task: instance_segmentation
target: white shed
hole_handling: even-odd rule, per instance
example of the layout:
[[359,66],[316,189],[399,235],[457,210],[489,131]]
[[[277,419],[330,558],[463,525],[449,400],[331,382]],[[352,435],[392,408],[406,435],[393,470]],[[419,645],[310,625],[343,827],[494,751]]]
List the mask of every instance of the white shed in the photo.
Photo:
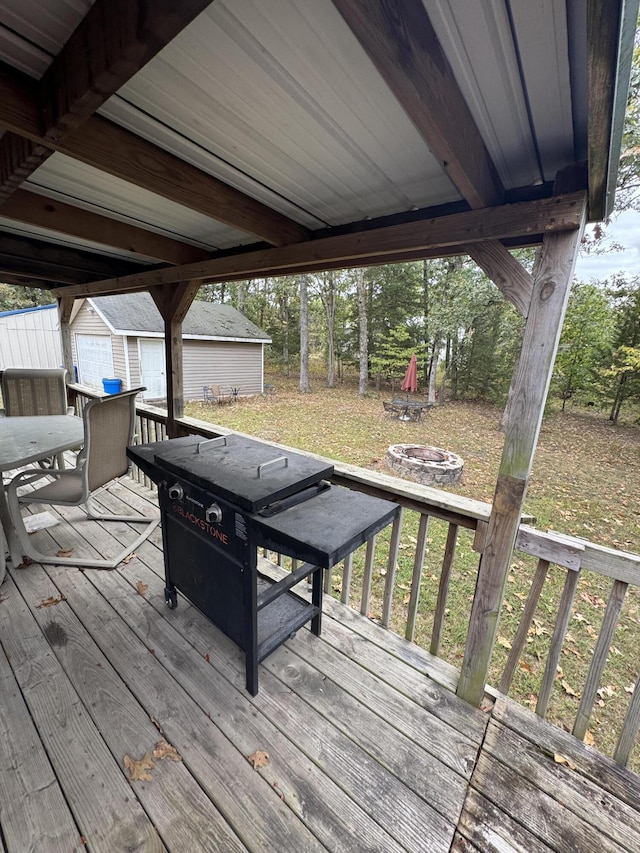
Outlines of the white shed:
[[63,364],[59,318],[56,303],[9,311],[0,313],[0,370],[9,367],[34,368],[46,368],[59,367]]
[[[147,389],[142,398],[157,401],[166,397],[166,387],[163,321],[149,293],[143,292],[84,299],[71,323],[73,358],[78,370],[79,383],[102,389],[102,379],[121,379],[123,388],[144,385]],[[263,393],[264,345],[272,342],[265,333],[232,306],[195,300],[192,304],[183,323],[184,354],[183,359],[184,399],[203,399],[203,386],[214,384],[238,388],[240,397]]]

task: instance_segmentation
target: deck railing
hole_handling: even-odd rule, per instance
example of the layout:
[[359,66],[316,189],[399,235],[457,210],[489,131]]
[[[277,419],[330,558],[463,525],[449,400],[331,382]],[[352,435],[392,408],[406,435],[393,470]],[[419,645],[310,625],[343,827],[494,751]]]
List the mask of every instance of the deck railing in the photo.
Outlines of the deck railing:
[[[325,591],[336,594],[342,602],[413,642],[419,627],[419,643],[434,656],[450,660],[461,657],[442,647],[449,599],[459,580],[453,581],[454,565],[465,551],[468,614],[460,613],[459,598],[454,621],[467,624],[477,577],[477,566],[491,509],[489,504],[335,461],[334,483],[348,488],[389,499],[401,506],[401,512],[390,531],[373,538],[340,566],[325,574]],[[572,615],[575,596],[582,572],[592,572],[612,582],[600,629],[591,636],[595,643],[589,664],[581,665],[586,675],[582,689],[574,685],[573,692],[579,707],[573,721],[557,720],[582,740],[585,736],[597,701],[614,634],[629,587],[640,588],[640,557],[555,532],[544,532],[521,523],[515,552],[538,560],[512,641],[503,643],[509,652],[498,676],[500,693],[508,693],[518,666],[522,661],[551,568],[564,573],[564,582],[555,617],[550,617],[548,604],[545,608],[545,618],[552,621],[542,680],[538,689],[535,710],[539,716],[546,717]],[[615,762],[627,766],[640,729],[640,677],[635,670],[637,680],[627,706],[613,755]],[[137,441],[141,443],[166,439],[166,411],[139,403]],[[226,434],[231,430],[194,419],[182,418],[179,424],[187,433],[209,437]],[[73,386],[78,410],[95,392],[80,386]],[[267,555],[280,566],[295,568],[295,561],[273,554]],[[153,488],[153,484],[136,468],[132,476]],[[437,583],[434,603],[425,603],[429,593]],[[426,558],[429,564],[429,585],[424,582]],[[437,535],[429,535],[433,525],[439,525]],[[465,539],[464,549],[459,545],[462,533]]]

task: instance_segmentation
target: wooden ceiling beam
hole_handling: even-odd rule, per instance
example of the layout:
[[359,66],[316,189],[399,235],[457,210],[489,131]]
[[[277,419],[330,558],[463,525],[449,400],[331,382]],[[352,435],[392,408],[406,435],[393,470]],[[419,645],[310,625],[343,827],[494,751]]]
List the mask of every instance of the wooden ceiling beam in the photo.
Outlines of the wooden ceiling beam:
[[[273,245],[279,246],[306,240],[310,235],[308,229],[262,203],[100,116],[89,117],[79,129],[57,142],[43,136],[38,123],[38,96],[32,81],[0,62],[0,125],[12,133],[27,137],[37,144],[42,144],[107,173],[252,235]],[[4,173],[0,155],[0,176]],[[0,143],[0,152],[5,138],[6,132]]]
[[88,252],[66,247],[61,247],[52,243],[27,238],[7,232],[0,232],[0,280],[3,273],[34,279],[45,279],[50,282],[74,284],[86,283],[108,275],[125,275],[140,269],[139,265]]
[[77,128],[155,56],[176,36],[210,5],[213,0],[182,0],[178,3],[167,0],[145,0],[139,3],[128,0],[96,0],[43,76],[40,87],[44,135],[54,143]]
[[207,259],[212,254],[205,250],[127,223],[74,206],[46,196],[18,189],[0,208],[0,215],[6,218],[98,243],[121,249],[173,264],[183,264]]
[[258,275],[282,275],[284,269],[288,272],[303,272],[310,268],[318,269],[337,262],[342,266],[361,265],[374,257],[379,262],[393,262],[401,255],[405,260],[409,254],[417,257],[426,250],[458,248],[463,252],[469,244],[578,228],[584,191],[552,198],[489,208],[350,234],[328,237],[288,246],[219,256],[202,263],[152,270],[108,281],[93,282],[83,287],[66,289],[58,294],[82,296],[146,290],[157,285],[194,280],[225,280],[229,278],[248,278]]
[[457,83],[422,2],[414,0],[333,0],[334,4],[453,183],[473,208],[498,205],[503,201],[504,191],[496,169]]
[[[210,4],[211,0],[187,0],[172,4],[164,0],[147,0],[143,4],[125,0],[96,0],[60,52],[55,58],[37,86],[38,129],[45,138],[57,143],[80,125],[202,11]],[[23,139],[19,146],[13,136],[0,140],[0,198],[6,198],[51,155],[52,149],[32,139]]]
[[[482,208],[502,203],[504,190],[493,162],[458,85],[423,4],[413,0],[333,0],[335,5],[445,171],[472,208]],[[533,287],[532,278],[498,241],[482,250],[478,247],[475,251],[476,261],[510,301],[526,316]]]

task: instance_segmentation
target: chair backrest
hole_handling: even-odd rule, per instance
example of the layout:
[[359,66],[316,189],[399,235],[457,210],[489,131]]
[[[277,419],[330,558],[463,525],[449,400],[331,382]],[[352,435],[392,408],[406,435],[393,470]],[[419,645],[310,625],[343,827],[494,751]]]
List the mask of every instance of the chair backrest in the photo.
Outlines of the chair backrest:
[[83,472],[85,487],[89,493],[126,473],[132,464],[126,455],[126,447],[132,444],[135,428],[135,397],[147,388],[140,387],[127,391],[91,400],[85,407],[83,413],[85,441],[80,457],[84,461]]
[[50,369],[6,368],[2,376],[2,398],[6,416],[34,416],[67,414],[66,371],[63,367]]

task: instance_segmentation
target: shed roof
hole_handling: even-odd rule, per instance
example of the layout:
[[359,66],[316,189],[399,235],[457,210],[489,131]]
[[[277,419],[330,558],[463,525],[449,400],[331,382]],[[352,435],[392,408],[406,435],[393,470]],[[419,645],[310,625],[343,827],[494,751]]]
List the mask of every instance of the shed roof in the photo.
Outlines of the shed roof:
[[[196,300],[191,305],[183,323],[183,338],[189,338],[266,343],[270,342],[268,335],[231,305],[207,302]],[[108,325],[113,334],[139,336],[164,336],[164,325],[161,315],[149,293],[141,292],[93,298],[88,300]]]
[[[440,216],[548,198],[557,172],[586,162],[581,186],[588,191],[591,220],[604,218],[613,200],[639,0],[539,0],[535,3],[500,0],[258,0],[189,0],[169,5],[159,0],[49,0],[4,0],[0,32],[0,222],[0,273],[5,282],[59,288],[57,294],[86,295],[145,288],[168,280],[152,276],[157,267],[188,265],[191,278],[217,280],[341,265],[346,266],[424,256],[427,249],[419,229],[399,246],[373,240],[379,251],[359,252],[357,235],[392,224],[429,223]],[[547,223],[528,210],[508,230],[492,229],[484,217],[485,233],[509,245],[540,241]],[[316,251],[315,243],[335,234],[346,238]],[[453,251],[431,241],[429,251]],[[299,247],[280,258],[278,247]]]

